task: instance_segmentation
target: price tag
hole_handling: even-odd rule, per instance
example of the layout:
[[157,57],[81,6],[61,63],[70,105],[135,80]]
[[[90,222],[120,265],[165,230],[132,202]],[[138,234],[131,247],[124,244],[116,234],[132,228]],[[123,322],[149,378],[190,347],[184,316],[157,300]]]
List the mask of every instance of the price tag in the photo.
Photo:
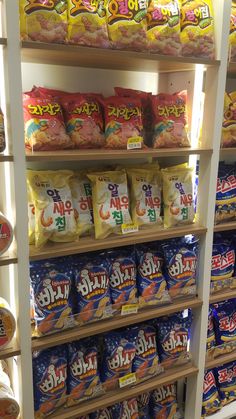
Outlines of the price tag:
[[138,137],[132,137],[128,138],[127,145],[127,150],[140,149],[142,148],[142,141],[143,141],[142,137],[136,136]]
[[120,378],[119,379],[119,387],[122,388],[126,386],[130,385],[136,382],[136,374],[134,373],[130,373]]
[[138,231],[138,225],[131,223],[129,224],[123,224],[121,225],[122,233],[122,234],[126,234],[133,233]]
[[131,305],[126,305],[122,306],[121,313],[122,317],[124,315],[134,314],[137,314],[138,310],[138,305],[136,304],[129,304]]

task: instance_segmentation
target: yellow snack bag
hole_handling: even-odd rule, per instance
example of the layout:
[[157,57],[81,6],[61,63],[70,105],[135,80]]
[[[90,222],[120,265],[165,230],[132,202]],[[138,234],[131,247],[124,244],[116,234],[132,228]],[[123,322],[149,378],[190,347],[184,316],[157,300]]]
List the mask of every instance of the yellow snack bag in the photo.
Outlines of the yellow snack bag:
[[20,22],[21,36],[22,40],[28,40],[53,43],[62,43],[66,42],[67,32],[67,0],[48,0],[44,1],[32,0],[20,0]]
[[222,131],[221,146],[224,147],[235,147],[236,145],[236,92],[232,92],[231,94],[225,93],[224,100],[224,113],[223,118]]
[[92,189],[90,180],[88,178],[84,173],[80,172],[75,172],[73,176],[70,178],[69,183],[71,189],[73,204],[75,212],[75,216],[77,223],[77,231],[79,236],[89,234],[93,231],[94,227],[93,218],[92,193]]
[[177,56],[181,54],[180,29],[180,15],[179,0],[148,0],[147,25],[147,47],[150,51],[161,54],[168,55]]
[[127,185],[127,179],[125,170],[121,170],[119,171],[109,171],[102,173],[91,173],[87,175],[92,183],[93,207],[95,230],[95,235],[96,239],[101,239],[106,237],[113,233],[118,234],[122,234],[122,225],[131,223],[131,219],[129,211],[129,201]]
[[74,172],[68,170],[54,171],[34,171],[28,170],[27,174],[29,183],[32,189],[32,194],[35,205],[35,243],[37,248],[43,245],[49,240],[56,242],[69,242],[76,239],[76,224],[69,181]]
[[234,0],[232,0],[231,13],[230,26],[229,45],[230,43],[229,59],[230,61],[235,62],[236,60],[236,1]]
[[213,13],[212,0],[180,0],[181,6],[181,32],[182,54],[183,56],[202,57],[210,59],[214,59],[214,28]]
[[28,178],[27,180],[27,186],[28,204],[28,232],[29,244],[34,244],[35,240],[35,207],[32,194],[32,189],[29,183]]
[[133,223],[139,226],[144,225],[149,226],[163,223],[160,215],[161,207],[161,173],[155,170],[146,168],[148,169],[127,169],[127,173],[131,192],[131,215]]
[[164,211],[164,227],[171,227],[183,224],[188,224],[193,223],[195,216],[194,208],[193,191],[193,168],[185,167],[175,167],[170,167],[162,170],[163,182],[163,189]]
[[68,41],[75,44],[91,46],[93,47],[108,48],[109,46],[109,42],[106,21],[106,11],[104,3],[104,0],[68,0]]

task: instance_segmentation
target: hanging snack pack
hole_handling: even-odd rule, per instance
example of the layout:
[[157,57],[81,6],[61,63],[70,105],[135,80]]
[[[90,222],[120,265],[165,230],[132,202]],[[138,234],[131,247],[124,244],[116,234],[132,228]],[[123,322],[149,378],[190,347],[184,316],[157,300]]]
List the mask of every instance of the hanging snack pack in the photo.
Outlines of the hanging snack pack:
[[236,343],[236,302],[235,298],[227,301],[217,303],[213,305],[214,309],[214,322],[215,326],[216,344],[218,345],[227,344],[225,350],[229,349],[229,343],[235,342],[234,347]]
[[52,97],[47,96],[41,97],[35,97],[25,94],[23,100],[24,117],[25,127],[25,145],[27,149],[34,151],[50,151],[73,148],[73,142],[67,134],[66,132],[61,105]]
[[224,221],[234,220],[236,216],[236,174],[235,165],[227,164],[220,162],[219,165],[217,181],[216,199],[215,216],[215,223],[226,222]]
[[208,322],[207,339],[207,343],[206,347],[207,351],[208,351],[215,347],[216,345],[216,340],[214,327],[213,316],[213,309],[210,305],[208,316]]
[[214,39],[213,3],[212,0],[181,0],[181,31],[182,53],[183,56],[197,57],[201,57],[209,59],[214,59],[215,54]]
[[34,171],[28,170],[27,175],[30,186],[32,190],[33,199],[35,204],[35,243],[38,248],[43,245],[49,240],[56,242],[69,242],[76,239],[76,224],[69,181],[74,172],[68,170],[54,171]]
[[103,0],[81,0],[83,1],[68,0],[68,39],[69,43],[94,47],[107,48],[109,47],[109,43],[106,22],[106,12]]
[[164,255],[165,277],[167,282],[169,294],[171,298],[176,298],[185,296],[195,296],[197,290],[196,283],[197,279],[198,257],[198,240],[194,238],[188,240],[186,239],[176,239],[163,244],[162,247]]
[[4,121],[4,116],[0,107],[0,153],[4,151],[6,146],[5,140],[5,136]]
[[177,392],[176,383],[170,383],[172,384],[164,385],[159,387],[151,393],[150,406],[150,417],[153,419],[177,419],[181,418],[178,409],[177,396]]
[[229,240],[220,236],[215,235],[213,243],[212,257],[211,262],[211,293],[217,292],[222,290],[222,289],[230,287],[231,278],[232,278],[234,274],[235,258],[235,251],[233,243]]
[[180,14],[179,1],[177,0],[168,1],[164,0],[148,0],[147,27],[147,46],[150,51],[160,54],[166,55],[177,56],[181,54],[180,29]]
[[208,416],[213,414],[221,408],[221,403],[219,394],[215,378],[215,371],[213,370],[206,370],[204,376],[203,392],[202,411],[202,415],[203,417]]
[[71,406],[84,400],[92,398],[102,392],[98,370],[98,351],[94,337],[68,344],[68,389],[69,397],[68,395],[67,405]]
[[129,211],[129,202],[126,173],[123,169],[118,171],[112,171],[97,173],[90,173],[88,176],[92,183],[93,209],[95,229],[95,235],[96,239],[101,239],[106,237],[113,233],[118,234],[122,234],[124,225],[131,224],[131,219]]
[[224,98],[224,110],[223,119],[222,130],[221,147],[227,148],[228,147],[235,147],[236,145],[236,92],[233,92],[229,93],[225,93]]
[[182,165],[162,169],[163,183],[163,189],[164,211],[164,225],[166,228],[184,224],[190,224],[194,222],[195,214],[194,208],[193,193],[193,169],[189,167],[182,167]]
[[164,303],[170,302],[170,298],[167,289],[167,284],[162,272],[163,256],[161,252],[154,243],[153,245],[142,245],[137,247],[137,284],[139,296],[139,302],[140,306],[151,305],[156,305]]
[[103,130],[103,120],[101,107],[96,95],[82,94],[69,94],[68,96],[64,96],[61,100],[62,106],[63,108],[67,132],[70,137],[74,147],[79,149],[102,148],[105,144],[105,140]]
[[16,322],[9,305],[7,301],[4,299],[0,297],[0,350],[4,349],[12,340],[16,330]]
[[236,60],[236,1],[234,0],[232,0],[231,10],[230,29],[229,41],[230,47],[229,55],[229,59],[231,62],[235,62]]
[[135,225],[142,226],[146,226],[150,227],[153,225],[162,224],[162,219],[160,215],[161,209],[161,173],[154,168],[146,169],[132,169],[127,168],[127,173],[130,186],[131,196],[131,214],[132,220]]
[[146,419],[150,418],[149,404],[150,402],[150,393],[144,393],[142,394],[137,396],[138,409],[139,413],[139,419]]
[[67,378],[67,352],[65,346],[59,346],[38,352],[33,352],[33,373],[34,395],[34,399],[35,419],[41,419],[49,415],[66,402],[66,394],[67,388],[66,384]]
[[9,248],[13,240],[13,230],[11,225],[7,218],[0,212],[0,256],[6,252]]
[[22,40],[27,40],[52,43],[62,43],[66,42],[67,34],[67,0],[38,1],[36,0],[20,0],[20,16],[21,36]]
[[153,130],[154,128],[153,145],[154,148],[165,148],[186,147],[190,147],[190,142],[188,136],[187,104],[187,90],[173,94],[161,93],[157,95],[152,95]]
[[231,362],[217,368],[216,369],[216,379],[222,406],[226,405],[235,400],[236,400],[236,362]]
[[159,359],[157,352],[156,335],[156,331],[154,326],[148,325],[139,326],[138,335],[136,343],[136,354],[133,363],[133,372],[135,372],[138,380],[141,381],[148,379],[156,375],[161,372],[160,364]]

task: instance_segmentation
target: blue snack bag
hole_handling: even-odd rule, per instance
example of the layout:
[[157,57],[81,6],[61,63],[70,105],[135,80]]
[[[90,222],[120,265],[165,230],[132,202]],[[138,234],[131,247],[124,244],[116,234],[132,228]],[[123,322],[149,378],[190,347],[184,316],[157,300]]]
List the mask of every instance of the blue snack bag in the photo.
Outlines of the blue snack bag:
[[216,346],[216,342],[214,326],[213,317],[213,309],[210,305],[209,309],[208,318],[208,325],[207,338],[207,342],[206,349],[209,350]]
[[59,259],[44,261],[31,264],[30,268],[31,290],[31,295],[35,325],[35,330],[34,335],[39,336],[55,332],[75,325],[74,317],[72,313],[72,293],[73,271],[64,261],[64,259],[57,258]]
[[220,409],[221,407],[221,403],[219,394],[215,378],[215,374],[214,370],[206,370],[204,376],[203,392],[202,411],[202,415],[203,417],[208,416],[214,413]]
[[236,299],[232,299],[227,301],[217,303],[213,305],[214,309],[213,312],[213,316],[215,328],[216,342],[217,345],[221,345],[227,342],[231,342],[236,341]]
[[227,220],[231,220],[235,219],[236,213],[236,186],[235,165],[227,164],[220,162],[219,165],[217,181],[216,199],[215,214],[215,222],[216,224],[227,221]]
[[168,302],[170,302],[170,298],[167,289],[167,284],[162,272],[163,261],[163,257],[162,253],[155,243],[148,245],[144,245],[137,247],[136,251],[137,265],[137,283],[139,298],[139,303],[141,306],[158,304]]
[[225,364],[223,366],[219,367],[216,368],[216,379],[220,397],[222,406],[226,405],[227,404],[236,399],[236,362],[233,362]]
[[194,238],[186,238],[172,240],[162,245],[164,256],[164,264],[165,268],[164,271],[169,293],[172,299],[184,296],[195,295],[197,290],[196,286],[198,263],[198,239]]
[[138,396],[137,397],[138,408],[139,414],[139,419],[148,419],[152,418],[150,416],[149,406],[150,398],[151,393],[144,393]]
[[177,395],[177,390],[176,383],[170,383],[172,384],[164,385],[159,387],[151,393],[150,402],[150,418],[155,419],[176,419],[181,417],[178,410]]
[[89,418],[92,419],[119,419],[121,418],[122,408],[122,403],[117,403],[111,406],[100,410],[96,412],[91,413]]
[[34,402],[35,418],[42,418],[49,415],[66,402],[67,382],[67,355],[66,348],[64,345],[58,346],[39,352],[33,352],[33,374],[34,396]]
[[[137,401],[135,398],[131,398],[133,399],[126,400],[121,403],[121,414],[119,418],[120,419],[139,419],[139,414]],[[117,419],[117,417],[115,418],[114,416],[114,419]]]
[[91,257],[87,256],[79,258],[78,262],[75,267],[75,281],[77,300],[77,306],[78,320],[79,324],[85,324],[85,323],[109,317],[112,315],[111,303],[109,285],[109,266],[106,259],[97,255],[92,255]]
[[93,338],[88,338],[68,344],[68,389],[69,397],[68,395],[67,405],[71,406],[79,402],[97,395],[102,392],[98,369],[98,351],[95,339]]
[[211,265],[211,293],[219,291],[226,287],[226,288],[230,286],[230,279],[234,275],[235,257],[235,251],[234,246],[231,240],[228,240],[220,235],[215,235],[214,238],[212,254]]

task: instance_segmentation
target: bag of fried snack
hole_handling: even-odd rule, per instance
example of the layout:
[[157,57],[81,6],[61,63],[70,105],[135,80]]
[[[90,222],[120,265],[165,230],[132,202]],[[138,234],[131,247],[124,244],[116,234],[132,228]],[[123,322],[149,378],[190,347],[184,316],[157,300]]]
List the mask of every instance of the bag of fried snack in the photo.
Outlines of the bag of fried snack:
[[67,0],[37,1],[39,0],[20,0],[20,19],[21,39],[43,42],[54,43],[65,43],[67,36]]
[[235,62],[236,60],[236,1],[234,0],[232,0],[231,11],[230,26],[229,45],[229,59],[231,62]]
[[27,179],[27,186],[28,204],[28,232],[29,244],[33,244],[35,241],[35,207],[32,195],[32,189]]
[[181,54],[180,29],[180,15],[179,0],[148,0],[147,27],[147,48],[152,52],[165,55],[178,56]]
[[184,56],[197,57],[201,57],[209,59],[214,59],[215,54],[214,37],[213,5],[212,0],[180,0],[181,6],[181,32],[182,54]]
[[221,147],[235,147],[236,145],[236,92],[231,92],[233,93],[225,93],[224,100],[224,110],[223,119],[222,130]]

